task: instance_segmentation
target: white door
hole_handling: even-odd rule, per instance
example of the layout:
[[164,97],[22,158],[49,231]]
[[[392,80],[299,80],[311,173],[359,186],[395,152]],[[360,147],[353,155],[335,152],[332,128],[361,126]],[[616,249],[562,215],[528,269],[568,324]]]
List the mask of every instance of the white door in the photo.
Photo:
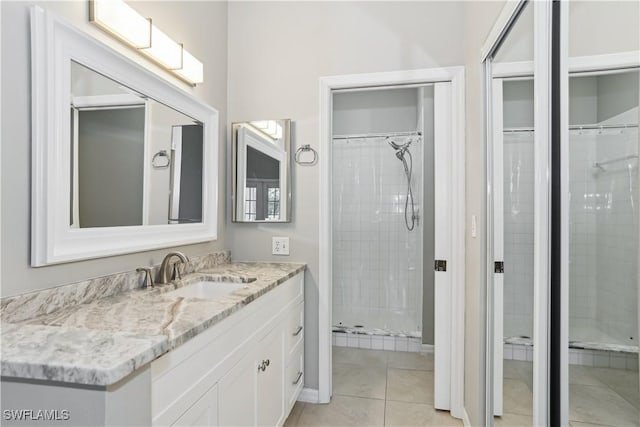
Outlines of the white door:
[[493,167],[493,240],[494,265],[493,274],[493,294],[494,300],[493,304],[494,314],[493,376],[494,380],[493,399],[494,415],[503,416],[503,375],[504,305],[504,272],[504,190],[503,185],[504,181],[503,136],[503,90],[502,79],[493,79],[492,86],[492,128],[493,132],[492,143],[493,157],[492,161]]
[[[451,338],[452,332],[452,269],[457,267],[449,262],[452,258],[453,214],[452,179],[453,152],[452,135],[452,124],[451,81],[434,84],[434,229],[435,243],[434,306],[434,405],[436,409],[451,410],[452,342]],[[430,266],[426,265],[425,271],[429,271]]]

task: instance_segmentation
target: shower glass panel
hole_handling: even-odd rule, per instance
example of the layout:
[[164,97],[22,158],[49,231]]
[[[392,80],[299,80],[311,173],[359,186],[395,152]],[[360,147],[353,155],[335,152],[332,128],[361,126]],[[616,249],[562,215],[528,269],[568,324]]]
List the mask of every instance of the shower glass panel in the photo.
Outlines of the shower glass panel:
[[[415,134],[406,136],[333,139],[333,179],[333,318],[334,330],[355,331],[370,335],[401,335],[411,337],[421,337],[422,321],[422,235],[419,214],[422,210],[423,154],[422,137]],[[407,204],[407,174],[398,152],[389,142],[408,147],[404,157],[411,175],[411,186],[417,219],[413,231],[409,230],[405,221],[405,205],[409,211],[408,221],[411,226],[411,201]]]

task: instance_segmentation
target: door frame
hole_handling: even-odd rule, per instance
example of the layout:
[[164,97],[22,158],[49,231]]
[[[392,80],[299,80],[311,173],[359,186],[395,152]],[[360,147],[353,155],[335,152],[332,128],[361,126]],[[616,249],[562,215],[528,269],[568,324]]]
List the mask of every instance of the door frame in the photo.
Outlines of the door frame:
[[452,124],[451,135],[453,160],[452,169],[452,210],[454,214],[452,221],[452,258],[450,263],[452,276],[451,351],[451,415],[462,419],[464,410],[464,293],[465,271],[465,160],[464,115],[465,111],[464,94],[464,67],[443,67],[437,68],[375,73],[355,74],[321,77],[319,84],[320,115],[319,128],[320,136],[319,153],[320,165],[319,200],[320,204],[319,249],[320,273],[318,292],[319,306],[319,364],[318,403],[329,403],[332,393],[332,221],[331,195],[332,179],[331,173],[332,143],[332,94],[334,90],[359,88],[372,88],[388,86],[430,84],[447,81],[451,83]]

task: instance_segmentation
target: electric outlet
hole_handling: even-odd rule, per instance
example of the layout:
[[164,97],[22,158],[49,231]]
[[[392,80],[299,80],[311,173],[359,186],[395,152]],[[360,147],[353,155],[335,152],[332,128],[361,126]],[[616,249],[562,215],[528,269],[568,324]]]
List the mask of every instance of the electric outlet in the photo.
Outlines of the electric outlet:
[[272,237],[272,255],[289,255],[289,237]]

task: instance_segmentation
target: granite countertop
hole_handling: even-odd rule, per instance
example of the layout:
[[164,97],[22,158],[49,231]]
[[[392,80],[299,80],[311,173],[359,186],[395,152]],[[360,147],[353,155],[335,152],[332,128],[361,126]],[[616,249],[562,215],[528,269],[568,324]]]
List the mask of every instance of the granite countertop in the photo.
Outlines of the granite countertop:
[[[86,385],[105,386],[114,384],[145,364],[187,341],[305,269],[305,264],[273,263],[228,263],[187,275],[182,280],[150,289],[138,289],[103,298],[84,304],[71,305],[54,312],[14,323],[3,321],[1,325],[1,372],[3,377],[57,381]],[[240,289],[221,297],[208,299],[171,296],[168,292],[202,279],[245,283]]]

